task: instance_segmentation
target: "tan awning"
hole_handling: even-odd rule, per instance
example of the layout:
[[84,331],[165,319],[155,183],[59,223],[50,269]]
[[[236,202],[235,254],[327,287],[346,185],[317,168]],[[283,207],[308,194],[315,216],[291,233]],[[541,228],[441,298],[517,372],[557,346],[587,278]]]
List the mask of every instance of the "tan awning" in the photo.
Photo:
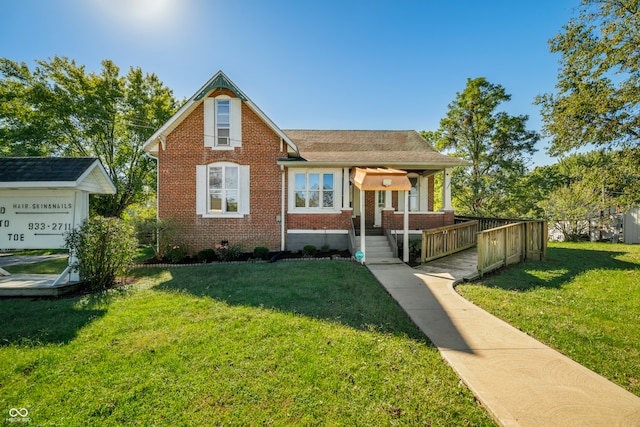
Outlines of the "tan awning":
[[411,189],[411,184],[407,176],[407,171],[385,168],[355,168],[351,177],[352,182],[361,190],[369,191],[370,190],[382,190],[407,191]]

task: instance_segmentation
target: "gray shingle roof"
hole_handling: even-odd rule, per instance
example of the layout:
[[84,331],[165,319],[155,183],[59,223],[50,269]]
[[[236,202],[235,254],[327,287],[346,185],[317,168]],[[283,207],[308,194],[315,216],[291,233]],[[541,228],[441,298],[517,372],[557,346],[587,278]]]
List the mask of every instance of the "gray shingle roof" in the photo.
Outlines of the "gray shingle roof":
[[60,182],[74,182],[98,159],[94,158],[81,157],[73,158],[34,157],[0,157],[0,182],[45,182],[49,181]]
[[464,160],[441,154],[414,130],[402,131],[376,130],[282,130],[296,144],[299,149],[301,157],[310,162],[347,163],[355,165],[369,164],[373,165],[388,164],[417,164],[445,166],[455,166],[467,164]]

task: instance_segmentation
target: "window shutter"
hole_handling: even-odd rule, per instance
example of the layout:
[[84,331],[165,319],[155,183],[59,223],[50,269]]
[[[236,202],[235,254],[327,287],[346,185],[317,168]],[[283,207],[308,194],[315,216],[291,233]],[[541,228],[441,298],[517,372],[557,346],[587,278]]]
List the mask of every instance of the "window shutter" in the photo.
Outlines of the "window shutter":
[[250,166],[246,165],[247,166],[239,166],[239,181],[240,203],[239,213],[246,215],[250,215]]
[[215,147],[215,98],[204,98],[204,147]]
[[231,98],[231,127],[230,131],[231,145],[233,147],[242,147],[242,124],[241,105],[242,101],[238,98]]
[[196,165],[196,213],[199,215],[203,215],[207,213],[207,165]]

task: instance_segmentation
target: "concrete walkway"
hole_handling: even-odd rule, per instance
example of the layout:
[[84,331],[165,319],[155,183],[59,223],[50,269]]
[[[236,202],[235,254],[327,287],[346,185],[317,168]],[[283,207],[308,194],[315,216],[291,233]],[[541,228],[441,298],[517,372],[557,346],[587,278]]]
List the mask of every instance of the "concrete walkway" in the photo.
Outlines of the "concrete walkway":
[[417,325],[439,349],[443,357],[452,367],[494,418],[503,426],[621,426],[640,427],[640,398],[598,375],[474,305],[457,294],[453,287],[455,282],[474,273],[473,257],[467,252],[460,255],[461,261],[457,263],[449,258],[415,270],[404,264],[367,264],[368,268]]

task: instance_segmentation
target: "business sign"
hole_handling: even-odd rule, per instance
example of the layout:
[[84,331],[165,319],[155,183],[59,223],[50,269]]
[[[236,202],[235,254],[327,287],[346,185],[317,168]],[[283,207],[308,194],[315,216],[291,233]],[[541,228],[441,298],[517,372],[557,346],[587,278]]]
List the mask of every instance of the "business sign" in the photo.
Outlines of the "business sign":
[[60,248],[64,246],[65,234],[73,229],[74,219],[74,193],[72,192],[64,195],[50,196],[0,196],[0,249],[45,249]]

